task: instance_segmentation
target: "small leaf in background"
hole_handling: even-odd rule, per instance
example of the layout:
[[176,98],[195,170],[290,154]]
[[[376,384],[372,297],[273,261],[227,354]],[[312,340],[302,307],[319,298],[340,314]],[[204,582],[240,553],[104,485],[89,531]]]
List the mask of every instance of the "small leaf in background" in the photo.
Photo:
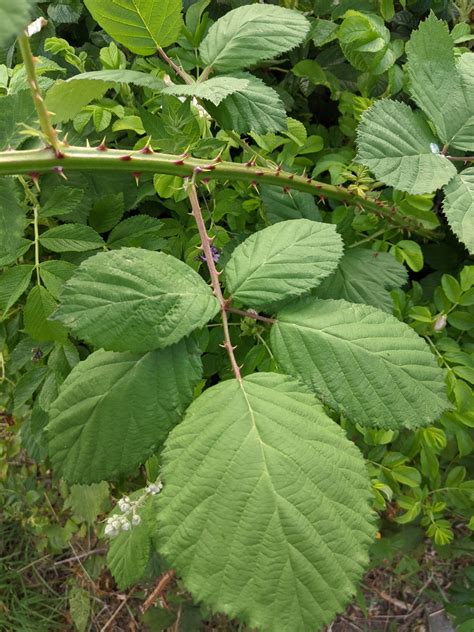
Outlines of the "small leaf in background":
[[56,302],[48,290],[41,286],[35,286],[28,295],[24,310],[24,329],[33,339],[41,341],[53,341],[64,342],[67,338],[67,331],[61,323],[51,321],[49,318],[57,306]]
[[44,380],[48,371],[47,367],[35,367],[22,375],[16,385],[14,401],[14,410],[16,411],[29,400],[34,393]]
[[204,63],[219,71],[233,71],[252,66],[261,61],[274,58],[280,54],[294,48],[303,41],[309,30],[310,25],[307,19],[299,12],[272,5],[253,4],[240,7],[229,12],[213,24],[200,47],[200,53]]
[[69,591],[69,611],[77,632],[86,632],[88,625],[91,609],[91,599],[88,591],[75,584]]
[[79,521],[83,521],[92,527],[98,516],[106,510],[109,503],[110,492],[109,485],[105,480],[99,483],[93,483],[89,485],[72,485],[70,489],[64,505],[65,508],[70,508],[75,519]]
[[16,302],[27,289],[29,285],[34,267],[33,265],[19,265],[14,267],[5,269],[0,275],[0,308],[5,314]]
[[358,130],[358,152],[357,161],[370,168],[379,180],[402,191],[414,194],[430,193],[448,183],[456,174],[456,168],[446,157],[434,150],[438,142],[427,123],[419,112],[415,112],[406,104],[388,100],[380,100],[363,114]]
[[55,315],[56,319],[68,326],[73,332],[96,346],[110,350],[139,352],[167,346],[176,342],[196,329],[206,324],[218,312],[218,304],[210,288],[200,276],[183,262],[169,255],[135,248],[124,248],[93,256],[82,263],[72,277],[65,285],[61,298],[61,304]]
[[40,263],[40,277],[46,288],[55,299],[58,299],[63,285],[73,274],[77,267],[73,264],[66,261],[54,260],[48,260]]
[[45,100],[46,106],[53,115],[52,119],[54,123],[62,123],[73,119],[81,111],[83,107],[89,104],[96,99],[100,99],[114,85],[113,82],[80,80],[74,82],[64,81],[56,81],[52,87],[48,90]]
[[263,185],[261,188],[261,199],[269,222],[273,224],[279,222],[287,220],[304,218],[315,221],[321,221],[321,214],[315,202],[314,195],[297,191],[293,191],[286,193],[279,187],[275,186]]
[[35,108],[29,90],[23,90],[17,93],[5,95],[0,98],[0,149],[5,149],[9,147],[16,149],[24,142],[25,138],[23,126],[35,127],[37,116]]
[[125,210],[124,205],[124,197],[122,192],[115,194],[110,194],[97,199],[93,205],[88,220],[93,229],[100,233],[110,231],[120,220]]
[[65,224],[49,229],[40,235],[40,244],[52,252],[84,252],[101,248],[106,244],[98,233],[92,227],[80,224]]
[[302,299],[279,312],[276,323],[272,326],[271,345],[277,361],[283,370],[300,379],[311,387],[322,401],[348,417],[354,422],[362,425],[396,429],[403,426],[413,428],[433,422],[449,405],[445,393],[444,374],[427,344],[408,326],[389,314],[370,306],[353,304],[343,300]]
[[7,44],[11,44],[13,41],[28,24],[30,15],[31,5],[30,0],[2,0],[0,7],[0,45],[3,49]]
[[421,247],[417,242],[410,240],[399,240],[392,249],[392,251],[398,261],[406,263],[410,269],[416,272],[422,270],[424,263],[423,253]]
[[59,186],[54,188],[49,195],[44,196],[41,200],[40,217],[53,217],[60,216],[72,213],[82,206],[85,193],[82,189],[67,187],[63,187]]
[[51,405],[49,413],[50,421],[47,428],[50,455],[55,468],[68,482],[89,483],[113,479],[132,472],[160,447],[172,427],[177,423],[193,396],[193,389],[201,377],[202,368],[196,344],[189,338],[165,349],[142,354],[121,353],[97,351],[75,366],[62,385],[57,400]]
[[107,240],[107,246],[110,248],[133,247],[142,248],[149,250],[159,250],[166,246],[166,241],[161,237],[160,232],[163,224],[159,219],[146,215],[136,215],[127,218],[118,224],[111,232]]
[[446,217],[451,228],[460,241],[464,243],[470,253],[474,255],[474,168],[472,167],[462,171],[454,177],[444,189],[445,197],[443,205],[443,210]]
[[391,290],[401,287],[407,282],[408,276],[406,269],[390,254],[382,252],[376,252],[359,248],[350,248],[344,253],[336,271],[319,285],[314,294],[320,298],[327,299],[344,299],[350,302],[368,304],[391,313],[393,308],[393,304],[390,294]]
[[166,47],[175,42],[180,34],[182,26],[182,0],[159,0],[159,2],[147,0],[84,0],[86,6],[94,18],[107,33],[134,53],[144,56],[156,54],[157,47]]
[[229,291],[234,298],[255,309],[261,308],[291,297],[295,297],[304,293],[317,286],[321,280],[335,270],[343,252],[342,238],[337,232],[335,226],[305,219],[280,222],[255,233],[249,237],[235,249],[225,267],[226,281]]
[[13,256],[22,245],[24,241],[24,231],[27,225],[26,210],[20,203],[19,196],[14,179],[5,177],[0,177],[0,257]]
[[369,505],[370,486],[362,457],[337,424],[330,419],[312,394],[301,384],[288,376],[271,373],[256,373],[239,381],[230,379],[208,389],[192,403],[184,419],[170,434],[163,455],[163,490],[157,498],[157,543],[160,551],[198,601],[203,601],[215,611],[224,612],[231,618],[238,617],[251,628],[290,631],[316,629],[329,622],[355,588],[354,583],[361,574],[374,533]]

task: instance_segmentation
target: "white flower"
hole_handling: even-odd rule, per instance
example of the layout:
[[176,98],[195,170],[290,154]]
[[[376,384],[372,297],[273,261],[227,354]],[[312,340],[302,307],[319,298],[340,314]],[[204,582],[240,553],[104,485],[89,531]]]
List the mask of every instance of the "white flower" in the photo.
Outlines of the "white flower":
[[122,531],[128,531],[131,529],[131,525],[129,521],[127,520],[123,520],[122,523],[121,527]]
[[134,514],[131,520],[132,525],[137,525],[141,523],[141,518],[138,514]]
[[110,523],[107,523],[105,527],[105,535],[109,537],[113,537],[117,535],[118,534],[118,530]]
[[152,495],[154,495],[160,492],[163,488],[163,484],[161,481],[157,483],[153,483],[147,486],[145,489],[146,492]]
[[125,513],[130,510],[131,506],[130,502],[128,497],[124,497],[118,501],[118,505],[120,509],[123,513]]
[[114,529],[119,530],[121,526],[121,520],[118,518],[113,518],[109,520],[109,523]]

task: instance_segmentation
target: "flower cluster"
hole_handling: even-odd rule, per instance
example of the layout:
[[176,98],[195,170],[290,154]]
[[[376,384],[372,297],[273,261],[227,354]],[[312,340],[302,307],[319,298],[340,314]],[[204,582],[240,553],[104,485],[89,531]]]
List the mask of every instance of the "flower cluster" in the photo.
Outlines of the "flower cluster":
[[141,518],[138,511],[144,503],[149,495],[156,495],[163,489],[163,482],[159,481],[158,482],[149,484],[145,489],[143,494],[135,500],[131,500],[129,496],[125,496],[118,501],[117,505],[123,515],[115,514],[107,519],[104,532],[106,536],[111,537],[117,536],[122,531],[127,532],[134,526],[141,524]]

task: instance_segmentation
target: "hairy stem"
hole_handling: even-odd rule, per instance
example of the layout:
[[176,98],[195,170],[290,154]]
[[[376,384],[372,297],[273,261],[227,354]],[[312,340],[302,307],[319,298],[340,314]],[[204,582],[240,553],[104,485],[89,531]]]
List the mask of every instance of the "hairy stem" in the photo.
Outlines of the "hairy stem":
[[240,381],[242,380],[239,367],[234,354],[234,348],[231,341],[229,326],[227,315],[227,307],[226,302],[223,296],[219,280],[219,275],[213,258],[213,254],[211,248],[212,240],[207,233],[200,205],[195,182],[192,180],[189,185],[188,190],[188,194],[191,205],[193,216],[196,222],[201,241],[201,247],[203,251],[210,274],[212,288],[220,306],[224,336],[224,347],[227,352],[235,378]]
[[35,61],[31,49],[27,33],[25,31],[19,36],[18,41],[23,61],[28,82],[38,116],[41,129],[48,144],[52,146],[57,151],[59,151],[59,141],[55,130],[51,122],[50,115],[46,107],[38,84],[35,66]]
[[103,171],[126,172],[130,174],[155,173],[173,175],[185,178],[193,178],[197,181],[218,180],[243,181],[256,185],[260,184],[280,186],[286,192],[297,190],[313,194],[323,200],[327,198],[368,211],[385,220],[393,227],[431,239],[438,239],[439,235],[433,231],[427,229],[414,218],[400,215],[396,207],[381,201],[359,196],[354,192],[343,187],[317,181],[305,176],[283,171],[278,167],[263,167],[246,163],[237,163],[222,161],[218,158],[213,160],[196,159],[187,155],[173,155],[161,153],[155,153],[148,147],[140,151],[108,149],[102,145],[98,148],[71,147],[62,145],[59,153],[50,149],[0,152],[0,175],[36,174],[56,172],[59,167],[66,171]]

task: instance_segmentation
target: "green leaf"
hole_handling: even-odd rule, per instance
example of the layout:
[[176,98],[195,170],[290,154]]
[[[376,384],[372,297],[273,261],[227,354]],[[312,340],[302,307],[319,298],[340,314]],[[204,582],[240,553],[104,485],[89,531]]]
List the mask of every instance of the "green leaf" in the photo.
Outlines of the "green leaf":
[[67,332],[62,324],[49,320],[49,317],[55,309],[57,305],[53,297],[46,289],[41,286],[35,286],[28,295],[24,310],[24,329],[33,339],[41,341],[53,341],[64,342],[67,338]]
[[65,508],[70,508],[75,519],[81,522],[86,522],[89,526],[93,525],[97,518],[106,508],[110,494],[108,482],[103,481],[89,485],[72,485],[64,505]]
[[180,34],[182,26],[182,0],[159,0],[159,2],[147,0],[84,0],[85,5],[99,25],[113,38],[134,53],[144,56],[156,54],[158,48],[168,46],[176,41]]
[[451,228],[460,241],[464,243],[470,253],[474,255],[474,167],[470,167],[455,176],[444,189],[445,195],[445,199],[443,205],[443,210],[446,217]]
[[336,272],[324,280],[315,291],[315,295],[323,299],[344,299],[350,302],[372,305],[390,313],[392,312],[393,306],[390,291],[404,285],[407,281],[407,272],[403,265],[397,262],[391,254],[367,250],[360,248],[354,248],[346,251],[340,262]]
[[335,226],[305,219],[299,219],[280,222],[255,233],[249,237],[234,250],[225,268],[226,280],[229,291],[234,298],[255,309],[264,307],[285,299],[298,296],[317,286],[322,279],[334,271],[343,252],[342,238],[337,232]]
[[37,116],[33,101],[29,90],[23,90],[19,92],[0,97],[0,148],[4,149],[8,147],[15,149],[19,147],[25,140],[25,135],[21,133],[24,131],[23,125],[34,127]]
[[41,279],[47,289],[55,299],[58,299],[64,282],[70,278],[74,272],[77,266],[66,261],[52,260],[48,260],[40,263],[40,273]]
[[115,87],[123,83],[151,89],[155,91],[162,91],[166,84],[159,78],[151,74],[132,70],[122,69],[107,69],[109,70],[92,71],[78,74],[68,79],[66,83],[70,84],[78,81],[82,84],[83,81],[95,81],[115,84]]
[[78,224],[65,224],[49,229],[40,235],[40,244],[52,252],[83,252],[98,249],[104,246],[105,242],[95,230],[89,226]]
[[394,317],[371,306],[352,304],[343,300],[306,299],[286,307],[278,315],[278,319],[271,332],[271,345],[278,363],[284,371],[299,378],[314,390],[320,399],[355,422],[364,425],[395,429],[401,426],[412,428],[431,423],[448,407],[444,383],[444,371],[440,369],[428,346],[411,328]]
[[156,218],[146,215],[137,215],[127,218],[118,224],[111,232],[106,243],[110,248],[133,247],[137,247],[144,248],[148,250],[157,250],[161,249],[166,245],[166,241],[162,238],[160,234],[162,222]]
[[66,215],[72,213],[81,208],[84,198],[85,193],[83,189],[61,186],[54,189],[42,202],[40,213],[40,217],[56,217]]
[[0,46],[4,47],[5,45],[10,44],[13,39],[20,34],[21,31],[27,27],[29,21],[31,4],[30,0],[2,0],[0,7]]
[[7,255],[14,257],[24,241],[23,234],[27,224],[26,211],[20,203],[14,180],[10,178],[2,177],[0,180],[0,255],[2,258]]
[[[116,536],[111,539],[107,559],[107,563],[120,589],[122,590],[142,579],[149,562],[154,532],[156,531],[156,497],[148,495],[144,503],[138,507],[136,514],[141,517],[141,522],[133,527],[128,531],[122,531]],[[145,491],[141,490],[129,496],[132,501],[137,500]],[[117,509],[112,515],[120,514]]]
[[357,161],[370,168],[378,179],[388,185],[413,194],[430,193],[448,183],[456,173],[456,169],[446,157],[436,152],[437,142],[428,125],[420,113],[412,111],[406,104],[389,100],[380,100],[363,114],[358,130],[358,152]]
[[117,193],[103,196],[96,199],[89,215],[88,222],[97,232],[101,233],[110,231],[121,219],[125,211],[124,204],[124,196],[122,191]]
[[91,611],[90,596],[89,592],[80,586],[74,585],[69,592],[69,610],[71,618],[77,631],[78,632],[86,632]]
[[14,396],[14,411],[16,411],[28,401],[39,386],[44,380],[48,371],[48,367],[35,367],[22,375],[16,384]]
[[352,10],[348,10],[338,31],[338,36],[341,48],[346,58],[356,69],[374,74],[381,74],[390,68],[396,60],[396,56],[390,47],[390,31],[385,27],[384,20],[373,14],[367,14]]
[[87,484],[112,479],[132,472],[160,447],[170,430],[178,421],[192,398],[194,387],[201,376],[201,364],[195,341],[187,339],[165,349],[139,354],[97,351],[74,367],[61,387],[58,397],[49,408],[50,421],[47,430],[50,456],[56,472],[70,482]]
[[109,350],[139,352],[168,346],[178,341],[195,329],[203,326],[217,314],[219,306],[209,287],[199,275],[186,264],[169,255],[133,248],[123,248],[119,250],[96,254],[83,262],[72,277],[65,285],[60,306],[55,316],[75,333],[97,347],[102,347]]
[[6,269],[0,276],[0,308],[5,314],[16,302],[28,287],[30,282],[32,273],[34,269],[34,265],[19,265],[12,268]]
[[[420,26],[418,31],[414,31],[406,47],[408,60],[408,69],[410,80],[410,91],[413,98],[418,105],[433,122],[437,132],[444,144],[464,150],[474,149],[474,114],[472,105],[474,101],[474,78],[462,74],[455,60],[453,40],[449,32],[446,22],[439,19],[432,13]],[[465,59],[470,66],[473,62],[474,54]]]
[[298,46],[304,39],[310,28],[309,22],[301,13],[273,5],[253,4],[240,7],[229,12],[212,25],[200,47],[200,54],[204,63],[219,71],[232,71],[255,65],[259,62],[273,58]]
[[45,103],[49,111],[53,113],[52,120],[55,123],[59,123],[66,122],[73,119],[86,105],[90,104],[93,100],[102,98],[107,91],[114,86],[113,82],[84,80],[72,82],[59,80],[55,82],[46,94]]
[[373,536],[368,479],[360,453],[305,387],[289,377],[270,373],[257,373],[242,380],[228,380],[210,388],[191,405],[183,421],[170,433],[163,456],[164,489],[158,497],[158,526],[157,540],[160,551],[177,572],[195,599],[232,618],[237,617],[251,628],[282,632],[320,628],[346,605],[367,562],[367,549]]
[[285,194],[281,187],[265,185],[261,187],[261,199],[269,222],[273,224],[281,221],[304,218],[315,221],[321,221],[321,215],[312,194],[294,191]]
[[175,85],[167,86],[162,93],[178,96],[191,96],[208,100],[216,106],[223,101],[226,97],[235,92],[245,90],[249,83],[249,80],[245,78],[229,77],[224,77],[220,76],[209,79],[201,83],[196,83],[189,85]]
[[252,132],[259,134],[265,134],[269,132],[285,130],[287,126],[285,108],[277,92],[272,88],[268,86],[260,79],[248,73],[238,73],[237,78],[249,80],[247,86],[236,91],[225,99],[216,107],[209,103],[208,110],[223,129],[233,130],[241,134]]

